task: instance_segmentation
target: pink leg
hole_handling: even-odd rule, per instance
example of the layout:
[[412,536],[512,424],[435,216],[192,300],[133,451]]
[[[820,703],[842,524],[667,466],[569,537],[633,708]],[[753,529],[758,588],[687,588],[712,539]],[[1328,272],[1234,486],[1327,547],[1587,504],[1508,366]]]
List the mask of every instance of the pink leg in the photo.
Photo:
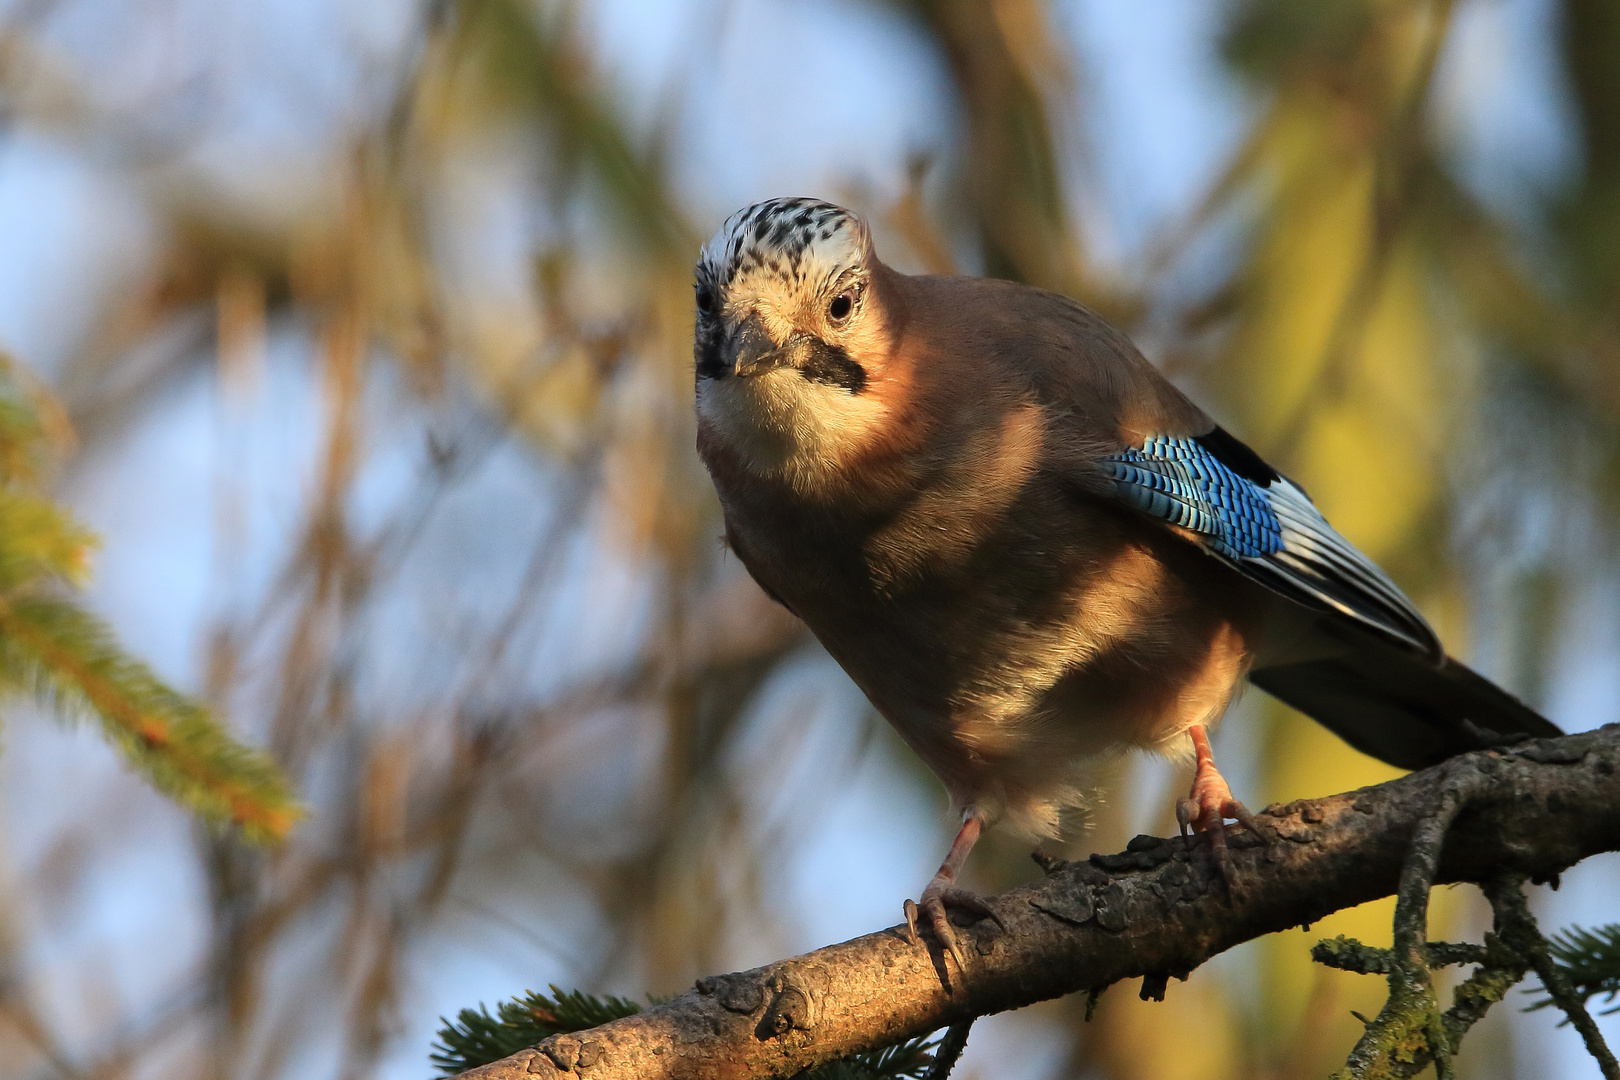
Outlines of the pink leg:
[[1226,848],[1224,820],[1230,817],[1258,836],[1252,818],[1242,804],[1233,797],[1229,787],[1216,768],[1207,733],[1202,725],[1193,725],[1187,730],[1194,743],[1196,755],[1196,770],[1189,797],[1177,803],[1177,818],[1183,836],[1188,835],[1190,825],[1193,831],[1210,833],[1212,846],[1218,860],[1224,859]]
[[983,822],[974,811],[969,811],[945,859],[923,893],[920,904],[908,899],[905,903],[905,913],[913,944],[918,943],[917,925],[919,909],[927,917],[936,937],[955,960],[959,969],[965,972],[965,957],[960,948],[946,913],[946,905],[955,905],[992,919],[1000,926],[1004,925],[987,903],[973,892],[956,886],[955,882],[982,830]]

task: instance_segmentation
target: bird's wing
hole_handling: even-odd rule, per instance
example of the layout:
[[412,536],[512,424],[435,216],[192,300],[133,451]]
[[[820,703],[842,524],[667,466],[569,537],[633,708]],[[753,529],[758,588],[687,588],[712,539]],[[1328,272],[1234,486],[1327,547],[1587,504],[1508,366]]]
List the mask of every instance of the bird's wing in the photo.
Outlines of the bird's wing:
[[1298,602],[1328,610],[1441,662],[1445,656],[1435,632],[1387,575],[1331,527],[1303,490],[1270,467],[1252,450],[1219,427],[1204,436],[1153,435],[1102,460],[1116,500],[1192,534],[1205,550],[1254,580]]

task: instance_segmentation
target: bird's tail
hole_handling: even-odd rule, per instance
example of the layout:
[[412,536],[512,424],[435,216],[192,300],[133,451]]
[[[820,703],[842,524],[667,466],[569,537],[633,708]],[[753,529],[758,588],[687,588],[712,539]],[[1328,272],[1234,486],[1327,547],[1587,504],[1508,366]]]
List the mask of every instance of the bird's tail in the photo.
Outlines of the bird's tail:
[[1457,661],[1447,658],[1441,666],[1391,643],[1358,635],[1354,647],[1327,657],[1266,667],[1250,673],[1252,683],[1323,724],[1357,749],[1400,768],[1424,768],[1454,755],[1527,736],[1548,737],[1562,735],[1561,730],[1515,697]]

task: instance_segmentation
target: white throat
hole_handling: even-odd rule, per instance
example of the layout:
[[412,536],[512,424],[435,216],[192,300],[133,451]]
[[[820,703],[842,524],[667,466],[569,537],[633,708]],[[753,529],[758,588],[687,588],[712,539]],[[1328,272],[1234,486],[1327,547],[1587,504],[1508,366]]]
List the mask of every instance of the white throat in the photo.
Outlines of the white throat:
[[724,445],[740,456],[746,468],[757,476],[783,479],[805,494],[823,485],[855,459],[881,428],[886,409],[873,393],[855,394],[841,387],[805,379],[795,369],[783,368],[748,378],[730,377],[698,382],[696,402],[697,413]]

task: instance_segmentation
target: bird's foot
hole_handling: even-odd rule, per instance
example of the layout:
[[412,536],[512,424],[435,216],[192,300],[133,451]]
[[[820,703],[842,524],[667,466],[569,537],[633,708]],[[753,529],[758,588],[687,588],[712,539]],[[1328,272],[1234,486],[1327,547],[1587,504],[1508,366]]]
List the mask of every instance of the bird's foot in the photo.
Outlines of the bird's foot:
[[1178,801],[1176,815],[1182,836],[1188,836],[1190,831],[1210,833],[1212,849],[1223,876],[1230,886],[1231,880],[1227,859],[1226,822],[1228,818],[1257,836],[1264,838],[1253,818],[1240,801],[1234,798],[1228,785],[1215,766],[1206,735],[1201,727],[1194,727],[1191,731],[1197,753],[1197,767],[1188,798]]
[[1194,781],[1189,797],[1178,802],[1176,813],[1182,836],[1186,836],[1193,832],[1209,832],[1218,837],[1224,830],[1226,820],[1232,820],[1254,832],[1256,828],[1253,819],[1242,803],[1235,799],[1223,777],[1211,767],[1207,772],[1201,769]]
[[1006,925],[985,900],[972,891],[956,886],[949,880],[937,876],[925,889],[919,902],[906,900],[904,910],[912,944],[919,944],[918,925],[919,912],[925,917],[934,935],[941,945],[955,960],[959,971],[966,971],[965,957],[947,913],[947,906],[954,906],[992,920],[1004,930]]

